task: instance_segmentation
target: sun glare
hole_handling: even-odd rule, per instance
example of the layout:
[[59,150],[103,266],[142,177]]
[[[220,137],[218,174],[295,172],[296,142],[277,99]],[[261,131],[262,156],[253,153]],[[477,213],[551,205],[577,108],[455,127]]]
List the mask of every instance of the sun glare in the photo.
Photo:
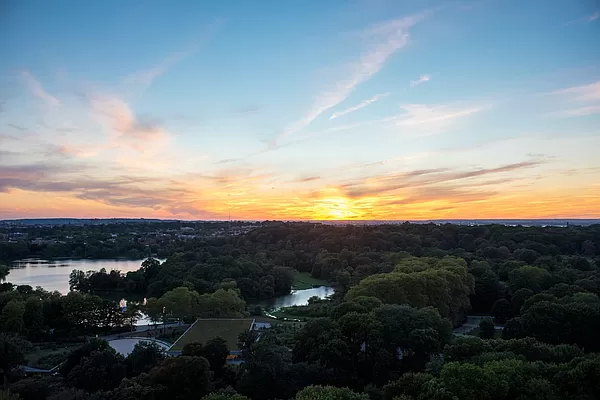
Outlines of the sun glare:
[[357,214],[353,209],[351,201],[344,197],[328,197],[318,201],[318,203],[315,207],[315,214],[313,218],[319,220],[340,220],[356,218]]

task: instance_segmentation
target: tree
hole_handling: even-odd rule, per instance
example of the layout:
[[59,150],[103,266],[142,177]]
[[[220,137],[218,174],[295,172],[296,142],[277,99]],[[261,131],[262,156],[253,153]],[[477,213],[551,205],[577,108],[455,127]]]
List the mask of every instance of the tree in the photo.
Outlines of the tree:
[[109,390],[117,387],[126,375],[126,370],[123,357],[115,351],[111,346],[99,351],[92,351],[90,355],[82,359],[66,376],[66,381],[69,385],[91,392],[96,392],[102,390]]
[[[259,341],[249,343],[243,352],[246,361],[242,367],[242,373],[236,388],[240,393],[249,397],[255,400],[264,400],[276,398],[290,398],[299,389],[297,380],[292,379],[292,372],[293,365],[306,365],[302,363],[296,364],[291,364],[290,354],[288,349],[282,346],[276,344],[273,336],[267,332],[264,333]],[[311,383],[303,379],[300,383],[304,386]]]
[[154,324],[164,321],[165,316],[163,307],[161,303],[156,298],[152,297],[146,300],[146,303],[143,308],[150,321]]
[[92,395],[80,389],[72,388],[66,388],[59,391],[49,396],[48,396],[47,400],[99,400],[97,396]]
[[2,308],[2,312],[0,316],[0,325],[1,329],[5,332],[20,333],[24,330],[24,321],[25,307],[24,302],[17,300],[11,300]]
[[198,293],[184,286],[181,286],[165,293],[159,300],[159,304],[164,307],[166,314],[181,321],[188,318],[194,317],[199,301],[199,297]]
[[92,338],[88,340],[85,344],[74,350],[68,355],[66,361],[61,365],[60,370],[61,374],[66,377],[71,371],[74,368],[85,358],[90,357],[93,352],[97,352],[112,349],[106,340]]
[[449,322],[441,317],[437,310],[430,307],[418,309],[404,305],[385,305],[372,311],[376,318],[382,325],[382,334],[383,342],[388,352],[393,355],[394,360],[398,358],[397,353],[401,353],[402,362],[406,364],[411,368],[421,369],[427,361],[430,354],[440,352],[443,346],[451,341],[451,327]]
[[537,293],[544,289],[548,288],[552,283],[552,277],[550,273],[544,269],[531,266],[524,266],[514,270],[509,273],[509,285],[512,292],[515,292],[520,289],[525,288],[529,289],[535,293]]
[[0,282],[1,282],[5,281],[10,272],[10,268],[8,266],[0,264]]
[[216,377],[221,377],[229,351],[226,340],[220,337],[216,337],[207,341],[205,346],[198,342],[192,342],[185,344],[182,350],[182,355],[186,356],[203,357],[207,359]]
[[480,320],[479,327],[480,331],[479,334],[480,338],[485,339],[490,339],[494,337],[495,331],[495,325],[492,319],[490,318],[485,318]]
[[447,390],[459,399],[503,399],[508,391],[508,383],[489,370],[473,364],[463,363],[451,362],[443,366],[440,376],[441,381]]
[[18,394],[12,393],[11,394],[10,390],[0,390],[0,400],[21,400],[21,398]]
[[241,298],[237,289],[219,289],[211,294],[206,293],[200,296],[196,314],[204,318],[238,318],[243,316],[245,308],[245,301]]
[[125,364],[127,368],[128,376],[134,376],[144,372],[146,372],[164,360],[166,356],[164,350],[154,342],[145,341],[141,341],[136,343],[131,353],[129,353],[125,359]]
[[141,311],[142,305],[128,301],[126,309],[123,313],[123,317],[132,328],[132,330],[136,323],[142,316]]
[[0,368],[3,378],[10,374],[15,367],[25,362],[24,354],[31,348],[31,343],[20,338],[19,337],[0,333]]
[[220,337],[215,337],[207,341],[203,347],[202,352],[202,356],[207,359],[210,365],[211,369],[217,377],[221,375],[229,352],[228,346],[226,340]]
[[443,317],[450,318],[453,323],[457,323],[470,306],[469,296],[472,292],[474,283],[472,275],[468,274],[466,263],[463,259],[452,257],[445,257],[441,259],[425,257],[421,258],[411,257],[401,261],[392,273],[370,275],[357,285],[351,288],[345,296],[345,300],[352,300],[357,297],[364,296],[372,296],[388,304],[406,304],[418,308],[430,306],[435,307]]
[[498,299],[493,305],[491,310],[491,314],[497,322],[503,323],[507,320],[512,317],[512,309],[511,305],[509,301],[505,299]]
[[198,342],[189,342],[184,345],[181,355],[185,356],[196,357],[202,357],[204,352],[204,347],[202,343]]
[[516,317],[507,321],[503,327],[502,334],[502,339],[516,339],[521,338],[525,336],[525,334],[521,318]]
[[32,340],[37,337],[41,334],[43,329],[44,323],[43,301],[38,298],[34,296],[30,296],[25,302],[25,306],[23,318],[27,332],[28,337]]
[[308,386],[297,393],[295,399],[298,400],[369,400],[368,394],[363,393],[357,393],[347,388],[342,388],[330,386]]
[[173,400],[193,400],[208,394],[212,388],[212,374],[210,370],[210,365],[206,359],[201,357],[178,356],[180,357],[167,358],[159,365],[150,370],[146,379],[148,384],[155,385],[160,385],[165,387],[169,398]]
[[432,375],[425,373],[412,373],[410,372],[403,375],[398,379],[387,384],[383,388],[383,400],[393,400],[398,397],[403,395],[409,398],[417,398],[423,391],[423,386],[428,382],[433,379]]
[[511,299],[511,303],[513,311],[513,315],[518,316],[521,312],[521,308],[527,299],[533,296],[534,292],[530,289],[526,288],[521,288],[513,293]]
[[248,397],[235,393],[228,394],[224,393],[214,392],[206,396],[201,399],[202,400],[250,400]]

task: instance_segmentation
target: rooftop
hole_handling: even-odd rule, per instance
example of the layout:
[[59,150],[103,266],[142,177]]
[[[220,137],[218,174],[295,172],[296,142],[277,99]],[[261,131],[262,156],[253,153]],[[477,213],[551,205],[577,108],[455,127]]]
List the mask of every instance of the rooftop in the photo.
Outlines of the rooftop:
[[238,337],[240,333],[250,330],[254,321],[253,319],[197,319],[190,327],[173,345],[169,351],[181,351],[186,344],[193,342],[199,342],[203,344],[216,337],[221,337],[226,340],[230,351],[238,349]]

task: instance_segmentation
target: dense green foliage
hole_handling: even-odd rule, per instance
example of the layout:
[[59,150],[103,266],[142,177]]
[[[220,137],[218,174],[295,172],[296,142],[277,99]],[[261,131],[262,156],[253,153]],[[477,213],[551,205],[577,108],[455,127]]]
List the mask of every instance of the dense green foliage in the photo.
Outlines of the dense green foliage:
[[[270,222],[239,236],[193,238],[174,245],[165,263],[147,260],[138,271],[125,275],[103,272],[71,275],[72,294],[65,296],[3,283],[0,295],[1,347],[2,365],[12,391],[27,399],[154,399],[262,400],[277,399],[316,400],[344,399],[353,400],[452,400],[473,399],[508,400],[588,400],[600,398],[600,340],[600,226],[560,228],[415,224],[339,227],[316,224]],[[68,356],[59,376],[19,378],[15,367],[24,361],[18,342],[21,335],[35,342],[51,334],[84,335],[127,325],[135,310],[127,314],[88,292],[104,289],[138,292],[149,296],[142,309],[156,322],[171,320],[190,321],[197,317],[238,317],[249,314],[245,301],[290,292],[294,270],[329,280],[337,290],[332,299],[310,299],[309,304],[282,310],[302,321],[258,333],[251,330],[240,336],[243,365],[225,365],[226,347],[222,340],[188,344],[180,357],[165,357],[155,346],[139,346],[127,358],[117,354],[102,340],[90,340]],[[452,326],[459,326],[470,311],[490,316],[479,323],[479,337],[453,334]]]

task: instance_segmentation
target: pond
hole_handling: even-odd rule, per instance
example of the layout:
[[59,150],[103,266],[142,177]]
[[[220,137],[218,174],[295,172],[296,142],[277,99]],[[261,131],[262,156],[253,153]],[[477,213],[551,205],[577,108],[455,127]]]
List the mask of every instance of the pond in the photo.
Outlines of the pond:
[[288,307],[296,305],[304,305],[308,304],[308,299],[314,296],[318,297],[322,299],[334,294],[334,288],[327,286],[314,287],[314,288],[299,290],[292,290],[290,294],[273,298],[268,300],[262,301],[259,304],[270,311],[276,311],[284,307]]

